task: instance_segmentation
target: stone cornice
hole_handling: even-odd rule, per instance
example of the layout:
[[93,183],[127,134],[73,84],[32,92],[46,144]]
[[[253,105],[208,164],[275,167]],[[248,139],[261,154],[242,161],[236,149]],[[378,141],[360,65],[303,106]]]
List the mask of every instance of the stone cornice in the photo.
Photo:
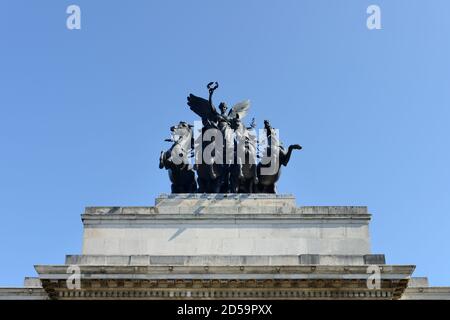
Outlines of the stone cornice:
[[85,226],[126,224],[130,226],[146,226],[151,225],[180,223],[187,224],[240,224],[245,225],[258,223],[259,224],[275,223],[279,225],[289,225],[294,223],[309,224],[330,224],[334,223],[357,224],[368,224],[371,217],[366,206],[305,206],[297,207],[293,196],[289,195],[259,194],[232,194],[228,195],[220,194],[177,194],[175,195],[162,195],[157,198],[155,206],[125,207],[86,207],[82,219]]
[[117,298],[146,299],[169,298],[209,298],[214,297],[227,298],[312,299],[327,298],[334,299],[347,298],[368,299],[388,299],[399,298],[405,289],[415,266],[395,266],[387,265],[381,266],[381,286],[374,291],[367,288],[367,266],[319,266],[313,265],[299,266],[160,266],[79,266],[81,273],[80,281],[81,287],[77,290],[68,290],[66,281],[70,275],[67,271],[68,265],[52,265],[50,266],[35,266],[44,288],[52,298],[60,299]]
[[[248,278],[255,277],[264,277],[294,279],[301,279],[332,278],[337,276],[347,279],[366,279],[368,276],[367,269],[368,265],[358,266],[335,266],[313,265],[287,266],[257,266],[253,265],[239,266],[132,266],[111,266],[79,265],[81,273],[85,275],[89,274],[89,278],[109,278],[109,275],[118,276],[124,276],[131,275],[136,278],[161,278],[161,276],[167,278],[177,278],[181,276],[188,278],[206,278],[210,277],[218,278],[223,277],[227,278],[236,276]],[[412,265],[384,265],[379,267],[381,272],[382,279],[404,279],[409,277],[416,267]],[[60,277],[64,279],[69,275],[67,272],[68,265],[36,265],[35,269],[39,273],[41,281],[44,278],[56,278]]]
[[109,225],[113,226],[116,225],[122,226],[126,223],[131,226],[145,226],[159,224],[171,224],[190,223],[194,225],[209,224],[213,222],[217,225],[226,224],[255,225],[255,223],[264,224],[290,225],[294,223],[310,224],[325,223],[366,224],[370,219],[370,215],[358,215],[357,217],[349,215],[320,215],[316,214],[312,215],[302,214],[206,214],[150,214],[146,215],[142,214],[122,214],[119,216],[113,214],[107,215],[100,215],[82,214],[82,221],[85,226],[95,226],[96,224]]
[[330,255],[308,254],[302,254],[298,255],[190,255],[179,255],[175,256],[161,255],[66,255],[65,265],[108,265],[112,266],[116,265],[149,266],[155,265],[166,266],[249,266],[251,265],[256,266],[260,265],[271,266],[324,265],[341,265],[345,266],[368,265],[385,265],[385,256],[381,254],[351,255]]

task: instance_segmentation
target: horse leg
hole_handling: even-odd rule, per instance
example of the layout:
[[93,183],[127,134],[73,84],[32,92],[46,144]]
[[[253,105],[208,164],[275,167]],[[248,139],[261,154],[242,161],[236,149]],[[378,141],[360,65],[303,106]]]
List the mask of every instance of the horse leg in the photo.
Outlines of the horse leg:
[[211,181],[211,192],[209,193],[221,193],[222,190],[221,189],[223,184],[221,179],[219,178],[217,178]]
[[206,188],[207,186],[204,179],[203,178],[199,178],[197,179],[198,185],[197,193],[204,193],[206,192]]
[[242,190],[246,193],[254,193],[255,184],[254,183],[253,178],[250,178],[244,181],[246,182],[244,184],[245,190]]
[[191,193],[196,193],[197,191],[197,183],[195,179],[195,177],[193,177],[193,180],[192,178],[188,187],[188,192]]
[[267,186],[266,193],[270,193],[272,194],[276,193],[275,190],[275,184],[273,183],[274,184],[269,184],[271,185]]
[[239,176],[238,170],[239,170],[236,165],[234,165],[230,167],[229,174],[229,192],[232,193],[238,193],[239,191]]
[[171,193],[173,194],[180,193],[180,190],[178,185],[174,183],[172,183],[171,186]]
[[220,176],[216,179],[218,184],[220,185],[220,188],[218,192],[223,193],[227,193],[230,191],[231,177],[230,166],[225,164],[225,165],[222,166],[222,171]]

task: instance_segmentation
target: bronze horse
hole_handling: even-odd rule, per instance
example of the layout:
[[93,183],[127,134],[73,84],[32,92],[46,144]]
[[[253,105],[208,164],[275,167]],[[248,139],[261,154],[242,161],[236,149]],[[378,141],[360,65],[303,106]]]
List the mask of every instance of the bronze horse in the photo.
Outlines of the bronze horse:
[[293,150],[302,150],[301,146],[297,144],[290,145],[287,150],[283,147],[277,137],[274,129],[270,125],[269,121],[265,120],[264,122],[265,126],[265,131],[267,139],[267,146],[263,157],[257,167],[258,177],[257,193],[276,193],[276,184],[280,177],[281,173],[281,167],[288,165]]
[[165,141],[174,142],[170,149],[166,151],[161,151],[159,162],[159,168],[168,170],[169,178],[171,182],[171,193],[195,193],[197,190],[197,185],[194,171],[189,160],[192,151],[193,139],[192,126],[186,123],[181,121],[178,125],[170,127],[172,138]]

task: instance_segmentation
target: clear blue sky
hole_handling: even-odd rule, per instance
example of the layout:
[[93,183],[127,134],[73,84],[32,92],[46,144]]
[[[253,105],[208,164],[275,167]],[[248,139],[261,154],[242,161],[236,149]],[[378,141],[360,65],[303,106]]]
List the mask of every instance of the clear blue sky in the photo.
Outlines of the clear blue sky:
[[[168,127],[180,120],[193,121],[197,119],[184,103],[189,92],[204,95],[206,82],[217,80],[221,85],[216,98],[231,103],[249,98],[253,102],[250,117],[255,116],[260,128],[264,119],[270,119],[286,144],[300,143],[305,149],[295,154],[279,185],[280,193],[295,193],[299,205],[367,205],[373,216],[371,231],[374,253],[385,253],[390,264],[417,264],[415,276],[429,276],[432,285],[450,285],[450,152],[449,147],[450,123],[450,2],[446,0],[301,1],[297,0],[174,1],[0,0],[0,15],[0,286],[20,286],[25,275],[35,275],[33,264],[63,264],[65,254],[81,253],[82,224],[79,216],[87,205],[152,205],[156,195],[170,190],[166,172],[157,168],[159,151],[167,146]],[[66,7],[71,4],[80,5],[82,12],[82,30],[70,31],[66,28]],[[369,31],[366,26],[366,7],[377,3],[382,9],[382,30]]]

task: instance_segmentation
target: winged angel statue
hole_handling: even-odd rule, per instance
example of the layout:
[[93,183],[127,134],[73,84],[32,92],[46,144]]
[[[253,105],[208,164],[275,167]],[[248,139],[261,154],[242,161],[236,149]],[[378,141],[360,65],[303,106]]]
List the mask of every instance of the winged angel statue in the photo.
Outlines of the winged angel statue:
[[[214,92],[219,86],[217,82],[210,82],[207,86],[209,92],[209,96],[208,100],[191,94],[188,97],[188,105],[192,111],[196,113],[202,120],[203,125],[201,141],[195,141],[202,146],[195,149],[200,151],[196,152],[196,164],[194,168],[197,170],[199,188],[199,192],[215,193],[220,192],[224,193],[229,192],[239,192],[239,187],[245,179],[243,171],[243,167],[245,152],[250,153],[251,149],[248,145],[245,151],[245,142],[247,137],[250,141],[250,136],[241,121],[246,115],[250,107],[250,101],[248,100],[238,103],[231,108],[227,114],[228,107],[225,102],[220,102],[218,112],[212,100]],[[212,150],[211,155],[206,158],[203,150]],[[256,183],[256,165],[255,167],[252,178]],[[243,152],[238,152],[238,147],[242,148]],[[253,147],[254,154],[256,154],[256,147]]]

